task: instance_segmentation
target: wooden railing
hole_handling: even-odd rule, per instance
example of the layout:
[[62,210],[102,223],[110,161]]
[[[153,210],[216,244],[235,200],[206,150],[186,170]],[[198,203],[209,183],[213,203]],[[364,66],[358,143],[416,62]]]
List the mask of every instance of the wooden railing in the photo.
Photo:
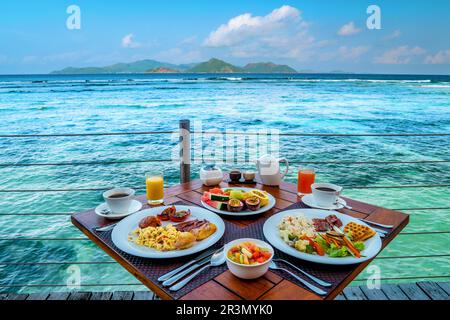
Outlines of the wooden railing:
[[[89,166],[128,165],[144,163],[168,163],[174,161],[170,159],[144,159],[142,160],[115,160],[111,161],[103,160],[48,162],[16,162],[12,163],[0,162],[0,168],[43,167],[76,166]],[[188,120],[182,120],[179,127],[180,147],[179,169],[181,182],[187,182],[191,177],[191,161],[200,161],[225,160],[223,159],[191,159],[190,144],[192,134],[231,134],[222,132],[196,132],[190,130],[190,124]],[[113,136],[144,135],[148,136],[159,135],[173,135],[174,131],[144,131],[140,132],[75,133],[59,134],[20,134],[0,135],[1,139],[49,139],[53,144],[56,138],[64,137]],[[289,161],[293,164],[336,165],[354,166],[367,165],[437,165],[450,163],[450,158],[441,160],[411,160],[403,161],[399,160],[355,161]],[[96,261],[12,261],[0,253],[0,267],[19,267],[24,269],[42,266],[99,265],[97,266],[116,264],[112,259]],[[354,134],[302,133],[288,132],[279,134],[283,137],[291,137],[295,136],[308,137],[416,137],[430,138],[450,136],[450,133],[425,133],[421,134],[409,133]],[[83,192],[99,192],[110,188],[112,186],[75,188],[69,186],[65,188],[0,188],[0,194],[16,193]],[[18,235],[11,237],[0,237],[0,244],[7,242],[69,242],[84,242],[89,245],[89,241],[85,236],[69,237],[23,237]],[[0,279],[0,292],[14,292],[29,288],[41,288],[46,291],[50,288],[64,288],[66,283],[41,283],[34,281],[27,283],[5,282]],[[430,184],[380,185],[355,185],[343,186],[347,189],[371,189],[388,188],[393,190],[408,188],[445,188],[450,187],[448,180],[441,184]],[[69,218],[70,212],[48,212],[43,208],[39,208],[32,212],[12,212],[0,210],[0,218],[11,216],[31,216],[35,217],[54,216],[67,216],[67,223],[71,223]],[[410,252],[402,255],[380,256],[376,260],[417,259],[450,258],[450,252],[445,251],[447,246],[443,246],[443,252],[438,254],[415,254]],[[383,278],[383,280],[400,281],[422,279],[450,279],[450,275],[446,269],[444,273],[436,274],[416,274],[412,276],[399,276],[391,275]],[[437,212],[447,211],[450,213],[450,204],[442,206],[431,206],[409,207],[405,205],[394,209],[412,213],[420,211]],[[82,283],[80,287],[114,287],[141,286],[140,282],[108,283]],[[450,230],[423,230],[425,231],[412,232],[404,231],[399,236],[424,235],[433,237],[439,234],[449,234]],[[236,135],[247,135],[258,134],[257,132],[231,132]],[[143,186],[131,186],[138,191],[146,190]],[[366,281],[366,278],[357,278],[356,282]]]

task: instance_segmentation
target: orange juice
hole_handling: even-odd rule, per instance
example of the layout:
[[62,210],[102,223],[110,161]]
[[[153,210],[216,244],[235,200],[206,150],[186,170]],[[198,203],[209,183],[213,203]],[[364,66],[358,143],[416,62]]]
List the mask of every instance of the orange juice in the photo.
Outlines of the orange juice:
[[301,195],[308,194],[312,192],[311,187],[315,180],[315,170],[310,168],[303,168],[298,171],[298,194]]
[[158,204],[163,202],[164,196],[164,180],[162,175],[147,175],[146,178],[146,193],[147,199],[149,204]]

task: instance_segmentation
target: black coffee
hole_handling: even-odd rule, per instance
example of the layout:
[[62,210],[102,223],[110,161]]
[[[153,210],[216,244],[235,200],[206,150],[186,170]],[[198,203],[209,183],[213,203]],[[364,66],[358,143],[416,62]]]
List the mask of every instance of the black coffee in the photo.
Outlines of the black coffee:
[[129,194],[125,193],[116,193],[111,195],[110,194],[109,198],[121,198],[129,196]]
[[320,187],[316,188],[317,190],[329,192],[336,192],[336,190],[331,188],[325,187]]

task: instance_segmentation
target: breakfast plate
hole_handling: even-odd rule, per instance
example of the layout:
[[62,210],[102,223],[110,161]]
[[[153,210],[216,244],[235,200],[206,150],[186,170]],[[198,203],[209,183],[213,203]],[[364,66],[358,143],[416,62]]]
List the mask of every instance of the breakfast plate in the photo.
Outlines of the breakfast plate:
[[[180,212],[189,212],[187,219],[182,222],[162,221],[158,220],[162,227],[170,228],[190,222],[201,222],[205,220],[209,223],[214,225],[215,229],[211,234],[199,241],[194,241],[191,246],[183,249],[159,250],[145,245],[137,244],[136,239],[136,235],[133,231],[141,230],[140,225],[144,218],[151,217],[155,218],[170,206],[161,206],[143,210],[125,218],[116,225],[113,230],[111,235],[113,243],[121,250],[132,255],[147,258],[161,259],[168,258],[173,258],[190,255],[206,249],[210,247],[220,240],[224,233],[225,229],[225,225],[222,219],[217,215],[203,208],[194,206],[187,206],[177,205],[176,210]],[[187,236],[189,232],[183,232]]]
[[[295,209],[281,212],[270,217],[265,223],[263,227],[263,232],[265,237],[270,244],[279,250],[287,254],[300,259],[321,264],[340,265],[356,264],[371,259],[376,256],[381,249],[381,240],[378,234],[374,231],[365,223],[350,216],[333,211],[314,209]],[[297,245],[297,241],[294,246],[287,244],[297,240],[295,238],[291,241],[286,241],[286,230],[290,229],[289,240],[294,228],[295,232],[309,234],[308,239],[314,239],[317,233],[321,235],[324,234],[328,235],[328,233],[317,232],[316,225],[312,223],[312,219],[318,219],[314,221],[326,221],[325,219],[330,217],[339,221],[343,230],[349,226],[354,226],[370,232],[369,236],[358,244],[362,243],[363,247],[358,257],[351,254],[330,256],[327,251],[319,256],[319,251],[315,252],[302,252],[303,248],[301,248],[304,244]],[[293,224],[287,228],[285,226],[286,221],[291,221],[300,221],[297,225]],[[333,254],[340,251],[336,249]],[[329,232],[334,233],[332,228]],[[330,239],[326,235],[327,241]],[[351,243],[356,245],[356,241]],[[314,225],[311,226],[309,222]]]
[[[227,188],[214,188],[204,193],[201,199],[201,204],[207,209],[222,215],[235,216],[245,216],[261,214],[273,208],[276,202],[275,198],[269,193],[255,188],[235,187],[231,187]],[[242,207],[239,211],[230,211],[227,202],[232,199],[236,200],[232,193],[240,192],[244,194],[248,194],[255,191],[257,195],[261,197],[256,207],[252,207],[252,211],[248,208],[252,205],[245,205],[245,200],[241,199],[240,200]],[[216,194],[218,191],[230,194],[229,195],[223,194]],[[253,196],[248,198],[254,198]],[[212,193],[213,197],[210,196]]]
[[120,219],[132,214],[138,211],[142,208],[142,204],[140,201],[133,199],[127,212],[123,213],[112,213],[109,208],[106,202],[103,203],[99,205],[95,208],[95,213],[99,216],[109,219],[115,220],[116,219]]
[[302,202],[306,204],[308,206],[314,208],[328,210],[338,210],[343,208],[347,205],[346,201],[342,198],[338,198],[338,199],[337,203],[330,206],[329,207],[321,206],[316,203],[312,194],[307,194],[302,197]]

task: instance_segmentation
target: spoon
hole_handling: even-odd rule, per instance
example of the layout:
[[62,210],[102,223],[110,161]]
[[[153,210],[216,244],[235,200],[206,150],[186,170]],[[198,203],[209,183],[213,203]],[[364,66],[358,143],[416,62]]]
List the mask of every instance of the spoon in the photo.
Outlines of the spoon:
[[169,288],[172,291],[176,291],[182,288],[183,287],[199,274],[203,271],[210,267],[213,267],[222,265],[225,261],[225,255],[223,251],[220,251],[213,254],[210,260],[210,263],[204,266],[192,274],[181,281],[174,285]]
[[323,290],[315,286],[299,277],[290,271],[286,269],[277,266],[277,264],[273,261],[272,261],[269,266],[270,269],[277,270],[281,270],[288,273],[304,285],[314,292],[320,295],[326,295],[326,292]]

